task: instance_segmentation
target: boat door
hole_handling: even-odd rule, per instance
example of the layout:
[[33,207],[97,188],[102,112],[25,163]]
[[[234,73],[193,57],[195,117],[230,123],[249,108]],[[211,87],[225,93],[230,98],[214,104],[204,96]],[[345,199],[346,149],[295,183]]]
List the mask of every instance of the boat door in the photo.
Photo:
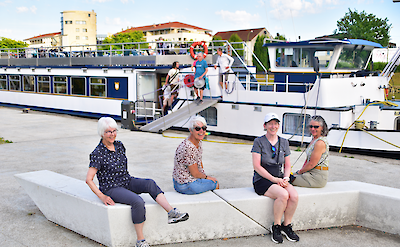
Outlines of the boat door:
[[150,72],[138,72],[136,80],[137,88],[137,96],[136,109],[137,117],[152,117],[154,118],[156,111],[158,101],[157,96],[157,80],[156,73]]

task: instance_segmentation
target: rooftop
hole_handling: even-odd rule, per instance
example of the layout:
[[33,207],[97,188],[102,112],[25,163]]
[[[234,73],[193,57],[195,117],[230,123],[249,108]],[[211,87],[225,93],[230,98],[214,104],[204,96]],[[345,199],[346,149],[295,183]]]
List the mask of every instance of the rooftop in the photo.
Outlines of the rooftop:
[[207,29],[199,27],[192,25],[187,24],[180,22],[166,22],[168,23],[164,23],[149,25],[145,26],[133,27],[130,28],[122,31],[118,33],[122,33],[134,31],[153,31],[169,29],[176,28],[193,29],[207,32],[211,32],[212,30]]
[[50,37],[54,36],[61,35],[61,32],[54,32],[56,33],[52,33],[44,34],[40,35],[25,39],[23,40],[29,40],[41,38]]
[[244,41],[250,41],[260,34],[260,32],[265,31],[268,33],[268,31],[264,28],[255,28],[251,29],[247,29],[239,30],[226,31],[218,32],[213,36],[217,36],[221,37],[224,40],[229,40],[229,38],[233,35],[231,34],[236,34]]

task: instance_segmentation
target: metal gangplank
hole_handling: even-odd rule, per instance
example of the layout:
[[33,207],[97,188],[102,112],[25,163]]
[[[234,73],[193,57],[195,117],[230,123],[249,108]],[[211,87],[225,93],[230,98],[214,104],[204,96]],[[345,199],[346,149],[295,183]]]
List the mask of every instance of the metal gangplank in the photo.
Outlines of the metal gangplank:
[[394,73],[397,67],[399,66],[400,62],[400,48],[398,48],[394,56],[392,57],[390,62],[386,65],[381,74],[381,76],[387,77],[389,82]]
[[141,127],[140,130],[145,131],[151,132],[160,133],[171,127],[176,124],[184,120],[189,118],[197,113],[198,113],[217,103],[220,99],[208,98],[203,98],[203,103],[199,104],[195,101],[194,101],[179,109],[167,115],[149,123]]

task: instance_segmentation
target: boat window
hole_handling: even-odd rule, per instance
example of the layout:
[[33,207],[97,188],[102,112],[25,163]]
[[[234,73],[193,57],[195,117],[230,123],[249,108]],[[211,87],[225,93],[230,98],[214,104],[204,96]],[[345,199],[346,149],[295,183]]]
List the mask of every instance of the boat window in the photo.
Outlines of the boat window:
[[23,91],[29,91],[34,92],[35,90],[35,83],[34,76],[23,76]]
[[333,47],[332,50],[319,50],[315,51],[314,56],[318,58],[319,62],[319,67],[325,67],[325,68],[329,66],[329,62],[330,62],[333,55]]
[[338,62],[336,66],[336,69],[355,69],[360,70],[364,68],[365,67],[371,52],[371,50],[366,50],[365,51],[364,46],[356,46],[348,48],[348,47],[343,48],[339,57]]
[[396,117],[395,122],[395,130],[400,131],[400,117]]
[[[304,115],[304,114],[289,113],[285,113],[283,116],[283,131],[282,129],[283,134],[302,135],[304,128],[304,135],[306,136],[310,136],[310,133],[308,128],[307,127],[310,121],[310,115],[308,114]],[[303,129],[303,126],[304,116],[305,117],[305,125]]]
[[86,83],[86,79],[83,77],[71,77],[71,94],[74,95],[86,95],[85,85]]
[[6,75],[0,75],[0,89],[7,89],[7,82],[6,77],[7,79]]
[[298,48],[287,48],[283,49],[277,49],[276,62],[276,66],[279,67],[310,67],[312,66],[310,60],[311,54],[313,54],[310,49]]
[[22,91],[21,90],[21,85],[20,76],[18,75],[11,75],[9,76],[10,90]]
[[54,82],[53,87],[53,92],[57,94],[67,94],[67,77],[63,76],[55,76],[53,79]]
[[202,117],[204,117],[207,123],[207,125],[212,126],[217,126],[217,109],[214,107],[210,107],[204,110],[199,113]]
[[50,77],[48,76],[39,76],[37,77],[38,85],[38,92],[41,92],[50,93]]
[[106,79],[104,78],[90,78],[90,96],[93,96],[106,97]]

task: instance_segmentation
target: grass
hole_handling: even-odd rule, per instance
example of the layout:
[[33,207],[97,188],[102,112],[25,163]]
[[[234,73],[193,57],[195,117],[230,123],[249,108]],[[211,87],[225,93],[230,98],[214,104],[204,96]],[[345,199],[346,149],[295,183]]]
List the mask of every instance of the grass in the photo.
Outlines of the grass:
[[12,141],[6,140],[3,139],[5,138],[0,137],[0,144],[11,143],[12,143]]
[[395,73],[392,78],[390,82],[390,91],[388,97],[388,99],[392,99],[392,96],[395,96],[395,99],[400,99],[400,73]]

